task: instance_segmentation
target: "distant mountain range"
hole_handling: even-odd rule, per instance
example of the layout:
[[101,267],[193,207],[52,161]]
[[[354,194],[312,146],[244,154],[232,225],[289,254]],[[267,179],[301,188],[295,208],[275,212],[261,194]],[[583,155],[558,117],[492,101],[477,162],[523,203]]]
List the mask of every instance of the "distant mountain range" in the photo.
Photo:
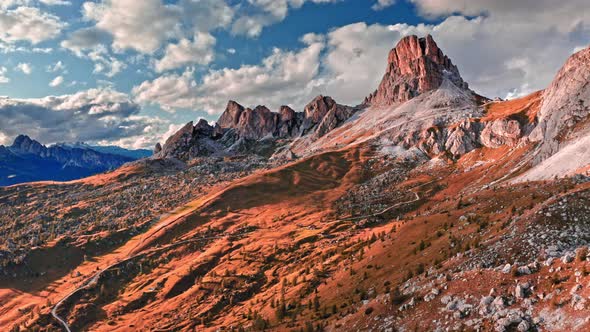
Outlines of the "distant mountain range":
[[58,143],[54,145],[57,146],[67,148],[88,149],[96,151],[101,153],[118,155],[135,159],[139,159],[149,157],[153,154],[153,150],[143,149],[127,149],[116,146],[102,146],[90,145],[83,142],[78,142],[74,143]]
[[82,143],[61,143],[47,147],[25,135],[19,135],[11,146],[0,146],[0,186],[12,185],[25,182],[51,180],[60,181],[72,180],[115,169],[126,163],[152,155],[149,150],[127,150],[119,147],[111,146],[100,147],[92,146]]

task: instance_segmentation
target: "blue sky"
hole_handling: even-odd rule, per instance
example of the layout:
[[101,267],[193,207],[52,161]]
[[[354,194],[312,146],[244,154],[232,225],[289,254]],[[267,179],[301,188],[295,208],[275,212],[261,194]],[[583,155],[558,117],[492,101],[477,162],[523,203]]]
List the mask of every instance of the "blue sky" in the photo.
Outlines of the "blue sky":
[[317,94],[331,95],[340,103],[355,104],[375,88],[384,70],[387,53],[399,39],[408,34],[432,34],[442,48],[458,66],[465,79],[475,91],[491,97],[516,97],[545,87],[568,56],[589,43],[590,5],[581,0],[554,1],[550,0],[248,0],[100,0],[96,1],[34,0],[0,0],[0,96],[7,96],[0,100],[0,144],[8,144],[17,134],[26,133],[47,144],[66,140],[149,148],[185,123],[202,117],[215,121],[230,98],[247,106],[266,105],[273,109],[285,103],[299,110]]

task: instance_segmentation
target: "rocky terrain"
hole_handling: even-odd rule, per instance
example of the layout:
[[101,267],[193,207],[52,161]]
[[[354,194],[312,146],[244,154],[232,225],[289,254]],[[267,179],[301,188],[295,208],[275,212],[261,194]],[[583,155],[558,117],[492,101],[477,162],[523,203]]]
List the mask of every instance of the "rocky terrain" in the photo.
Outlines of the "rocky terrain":
[[0,328],[13,331],[397,331],[589,331],[590,266],[588,246],[590,242],[590,194],[586,142],[590,47],[572,56],[549,88],[512,101],[490,100],[469,89],[456,68],[431,37],[408,36],[391,51],[382,83],[365,101],[354,107],[341,105],[328,96],[317,96],[301,112],[284,105],[276,113],[263,106],[245,107],[231,100],[214,126],[203,120],[188,124],[155,149],[153,157],[127,165],[113,172],[67,183],[36,183],[0,189],[2,249],[2,275],[0,279]]

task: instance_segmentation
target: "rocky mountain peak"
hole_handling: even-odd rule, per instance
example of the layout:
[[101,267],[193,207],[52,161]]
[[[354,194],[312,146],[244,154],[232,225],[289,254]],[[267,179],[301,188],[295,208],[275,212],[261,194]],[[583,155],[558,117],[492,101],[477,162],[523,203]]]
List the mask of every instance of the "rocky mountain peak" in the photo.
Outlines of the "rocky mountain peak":
[[364,103],[370,105],[386,106],[407,101],[425,92],[437,89],[446,78],[458,87],[464,89],[468,89],[468,85],[463,81],[457,68],[452,62],[442,51],[430,35],[422,38],[413,35],[402,38],[398,43],[389,53],[388,62],[385,74],[377,90],[366,98]]
[[18,135],[10,148],[17,151],[25,153],[39,154],[46,149],[42,144],[26,135]]
[[319,123],[321,120],[336,103],[331,97],[319,95],[313,99],[310,103],[308,103],[304,109],[305,119],[311,119],[311,122],[315,123]]
[[220,117],[217,122],[221,128],[234,128],[238,123],[240,119],[241,114],[245,109],[243,106],[232,100],[230,100],[227,105],[225,110]]

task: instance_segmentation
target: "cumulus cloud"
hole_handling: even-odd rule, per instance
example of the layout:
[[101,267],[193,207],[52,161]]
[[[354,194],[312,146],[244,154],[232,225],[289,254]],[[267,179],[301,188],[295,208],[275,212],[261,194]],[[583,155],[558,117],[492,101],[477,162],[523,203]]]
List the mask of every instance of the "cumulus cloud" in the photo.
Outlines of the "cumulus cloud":
[[83,14],[85,18],[96,22],[96,27],[111,34],[113,38],[113,47],[117,50],[133,49],[143,53],[151,53],[158,49],[165,40],[178,35],[179,25],[177,10],[172,6],[163,4],[161,0],[145,0],[141,1],[131,0],[106,0],[100,3],[89,2],[83,3]]
[[167,41],[174,38],[183,38],[188,31],[191,35],[196,32],[207,32],[212,29],[226,26],[230,23],[234,13],[233,9],[222,0],[182,0],[176,4],[166,4],[159,0],[145,0],[141,1],[131,0],[105,0],[99,3],[89,2],[83,3],[83,14],[86,19],[95,22],[95,27],[110,34],[112,38],[112,46],[117,51],[130,49],[147,54],[152,54],[157,50]]
[[7,68],[3,66],[0,66],[0,84],[5,84],[10,82],[10,79],[6,76],[7,70]]
[[28,41],[34,44],[57,37],[67,25],[56,16],[42,11],[37,8],[24,6],[20,6],[15,8],[11,8],[13,4],[9,4],[4,7],[0,6],[0,40],[10,44],[19,41]]
[[94,64],[94,68],[93,73],[98,74],[103,74],[108,77],[113,77],[127,67],[125,63],[114,55],[107,46],[111,39],[107,33],[94,27],[77,30],[70,34],[66,40],[62,41],[60,45],[64,48],[71,51],[78,57],[91,60]]
[[16,70],[20,71],[26,75],[30,75],[32,72],[32,67],[30,63],[20,63],[16,66]]
[[71,5],[71,3],[70,1],[60,0],[40,0],[40,2],[46,5],[53,6],[67,6]]
[[109,42],[109,35],[105,32],[93,27],[77,30],[71,33],[66,40],[62,41],[60,45],[64,48],[69,50],[79,56],[82,56],[86,50],[90,50],[96,48],[97,46],[104,45]]
[[49,84],[50,87],[57,87],[61,85],[64,81],[64,80],[63,76],[58,76],[54,78]]
[[376,11],[382,10],[395,4],[396,1],[394,0],[377,0],[377,1],[371,8]]
[[271,55],[262,60],[261,65],[245,65],[236,69],[225,68],[220,70],[212,70],[204,76],[200,82],[196,82],[193,71],[187,70],[182,75],[174,74],[164,75],[152,81],[146,81],[134,88],[133,92],[138,102],[142,103],[159,105],[165,109],[171,110],[187,108],[204,110],[211,114],[220,114],[229,99],[237,100],[247,105],[255,105],[264,103],[270,107],[277,108],[284,103],[301,104],[315,93],[312,82],[319,72],[321,52],[324,48],[324,43],[319,38],[308,35],[301,40],[307,45],[297,52],[274,49]]
[[169,129],[169,122],[158,118],[152,118],[140,115],[140,107],[128,98],[126,94],[108,88],[85,90],[71,95],[53,96],[37,99],[15,99],[4,97],[0,99],[0,137],[6,144],[20,134],[26,134],[47,144],[66,141],[104,142],[111,143],[125,141],[127,147],[149,147],[161,139],[161,134]]
[[214,54],[213,47],[216,43],[216,39],[211,34],[207,33],[197,32],[192,41],[187,39],[183,39],[178,42],[178,44],[171,44],[167,46],[165,53],[162,59],[156,62],[155,67],[158,72],[162,72],[168,70],[188,65],[198,64],[201,65],[206,65],[210,63],[214,60]]
[[310,2],[318,4],[323,3],[335,3],[341,0],[248,0],[248,3],[255,9],[250,13],[245,13],[240,15],[233,23],[231,28],[231,32],[236,35],[245,35],[249,37],[255,37],[259,36],[264,28],[282,21],[286,18],[290,9],[298,9],[306,2]]
[[60,60],[61,61],[57,61],[55,64],[47,66],[46,68],[46,72],[50,73],[61,72],[66,72],[67,70],[67,68],[65,64]]

